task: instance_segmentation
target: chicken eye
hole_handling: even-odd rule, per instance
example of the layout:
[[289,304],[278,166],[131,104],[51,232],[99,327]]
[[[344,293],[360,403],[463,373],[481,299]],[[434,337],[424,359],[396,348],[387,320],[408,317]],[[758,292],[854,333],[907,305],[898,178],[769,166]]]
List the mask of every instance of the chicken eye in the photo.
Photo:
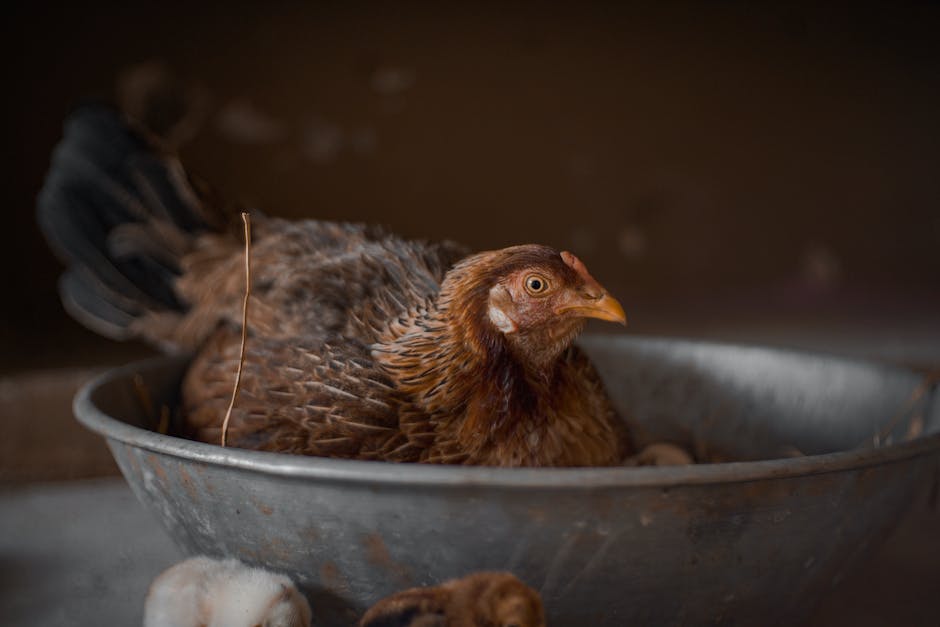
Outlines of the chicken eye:
[[528,293],[534,295],[544,293],[548,288],[548,283],[546,279],[539,275],[531,275],[525,278],[525,288]]

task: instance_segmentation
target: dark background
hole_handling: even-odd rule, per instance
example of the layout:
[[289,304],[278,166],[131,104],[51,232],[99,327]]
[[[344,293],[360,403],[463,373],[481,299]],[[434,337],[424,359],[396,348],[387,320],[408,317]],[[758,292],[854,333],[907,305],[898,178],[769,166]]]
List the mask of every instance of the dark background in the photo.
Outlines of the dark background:
[[120,358],[142,349],[116,347],[83,331],[63,314],[54,290],[60,266],[49,253],[34,223],[34,202],[65,114],[85,97],[111,98],[120,75],[139,63],[160,61],[201,88],[207,106],[197,133],[182,149],[183,162],[230,197],[277,215],[381,222],[408,236],[459,239],[478,249],[538,241],[573,250],[625,304],[633,333],[677,332],[700,336],[716,325],[746,324],[753,318],[810,325],[824,319],[891,335],[880,321],[897,310],[909,312],[907,326],[936,324],[940,273],[940,7],[930,3],[852,3],[823,9],[812,3],[776,7],[742,3],[660,3],[642,7],[590,2],[564,7],[525,5],[362,5],[289,3],[229,4],[226,8],[154,3],[132,6],[19,7],[2,20],[8,68],[5,84],[5,236],[0,251],[5,305],[0,310],[1,369],[93,362],[105,356]]

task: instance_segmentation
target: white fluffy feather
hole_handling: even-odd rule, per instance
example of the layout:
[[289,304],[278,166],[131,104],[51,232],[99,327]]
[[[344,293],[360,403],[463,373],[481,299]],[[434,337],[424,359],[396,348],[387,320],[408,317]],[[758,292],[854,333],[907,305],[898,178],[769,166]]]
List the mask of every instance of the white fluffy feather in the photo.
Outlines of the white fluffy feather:
[[216,560],[205,557],[195,557],[175,565],[154,579],[145,603],[144,627],[310,627],[311,611],[305,598],[296,588],[289,578],[261,569],[251,568],[234,559]]

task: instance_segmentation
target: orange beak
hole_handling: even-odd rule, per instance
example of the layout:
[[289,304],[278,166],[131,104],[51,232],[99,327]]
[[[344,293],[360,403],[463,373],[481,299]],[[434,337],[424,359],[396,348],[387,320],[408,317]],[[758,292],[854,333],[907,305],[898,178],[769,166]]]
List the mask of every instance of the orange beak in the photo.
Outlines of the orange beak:
[[608,294],[604,288],[592,277],[582,262],[573,254],[567,251],[562,251],[560,256],[564,263],[576,272],[584,282],[583,286],[576,295],[567,303],[559,308],[556,313],[570,313],[577,316],[600,319],[605,321],[618,322],[626,327],[626,315],[620,303]]
[[598,298],[583,297],[560,308],[557,313],[568,313],[583,317],[592,318],[619,323],[626,325],[626,316],[622,305],[614,298],[605,292]]

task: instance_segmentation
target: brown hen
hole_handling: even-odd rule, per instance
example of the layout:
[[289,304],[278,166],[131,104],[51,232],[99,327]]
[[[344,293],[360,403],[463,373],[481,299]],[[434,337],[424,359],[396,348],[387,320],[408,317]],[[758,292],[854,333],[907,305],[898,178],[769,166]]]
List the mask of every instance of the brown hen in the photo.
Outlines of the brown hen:
[[[595,281],[575,255],[534,244],[469,255],[458,244],[409,241],[373,227],[308,220],[291,222],[254,213],[249,334],[241,388],[228,431],[229,444],[245,448],[321,456],[395,461],[520,466],[586,466],[619,464],[631,450],[626,431],[612,408],[599,377],[587,357],[572,343],[588,317],[624,322],[623,308]],[[102,334],[119,339],[140,337],[167,349],[195,353],[182,389],[185,435],[218,444],[239,358],[244,246],[232,228],[231,212],[185,174],[174,156],[160,150],[159,142],[106,108],[88,106],[70,116],[39,200],[39,221],[51,244],[70,267],[59,284],[64,304],[76,319]]]
[[380,601],[367,611],[359,623],[360,627],[545,627],[544,611],[541,599],[537,593],[512,574],[504,572],[479,572],[460,579],[449,581],[437,587],[415,588],[397,593]]

